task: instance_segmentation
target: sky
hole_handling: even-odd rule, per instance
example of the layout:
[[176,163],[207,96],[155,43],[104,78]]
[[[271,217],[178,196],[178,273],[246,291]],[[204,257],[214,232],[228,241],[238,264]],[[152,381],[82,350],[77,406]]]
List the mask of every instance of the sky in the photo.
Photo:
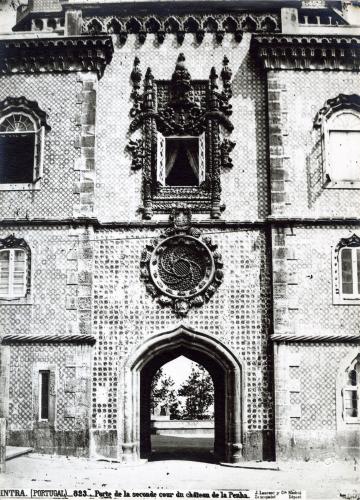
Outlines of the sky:
[[14,25],[16,21],[16,10],[11,5],[10,0],[0,0],[0,33],[12,33],[11,29]]
[[183,356],[181,356],[167,363],[162,366],[163,372],[166,376],[170,376],[175,382],[175,389],[177,390],[187,378],[191,372],[191,367],[194,363],[190,360]]

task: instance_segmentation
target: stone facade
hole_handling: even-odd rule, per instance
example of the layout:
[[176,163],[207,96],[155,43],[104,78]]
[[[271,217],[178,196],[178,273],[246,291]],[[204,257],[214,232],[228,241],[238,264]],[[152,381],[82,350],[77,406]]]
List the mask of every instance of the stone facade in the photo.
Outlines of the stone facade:
[[[150,453],[149,379],[162,364],[183,354],[205,366],[215,379],[215,452],[219,461],[234,462],[251,459],[298,458],[310,459],[335,455],[358,456],[360,421],[348,423],[343,416],[343,381],[348,368],[359,353],[359,303],[338,304],[335,250],[340,240],[359,234],[360,190],[349,184],[347,189],[330,189],[325,176],[323,129],[315,120],[328,99],[358,94],[360,30],[351,24],[351,8],[344,9],[344,15],[322,2],[267,2],[261,9],[250,2],[195,3],[192,13],[185,12],[181,2],[173,3],[174,14],[150,2],[143,11],[133,2],[97,6],[35,1],[19,13],[15,33],[0,40],[0,103],[11,97],[35,101],[47,118],[48,129],[44,131],[41,179],[24,187],[0,183],[0,244],[11,235],[25,240],[31,252],[27,295],[11,299],[0,297],[1,366],[0,418],[6,418],[8,443],[32,447],[41,452],[113,458],[129,463]],[[160,190],[156,182],[159,147],[153,140],[170,122],[189,131],[194,106],[197,113],[194,127],[203,127],[207,149],[204,186],[190,190],[188,202],[182,188],[167,191],[170,200],[159,209],[147,203]],[[203,276],[179,294],[162,287],[151,263],[159,257],[155,249],[176,234],[183,255],[199,255],[197,264],[181,256],[191,273],[203,265]],[[49,373],[48,418],[40,418],[41,372]],[[206,198],[208,192],[211,200],[198,207],[195,197]],[[170,105],[174,116],[159,113]]]

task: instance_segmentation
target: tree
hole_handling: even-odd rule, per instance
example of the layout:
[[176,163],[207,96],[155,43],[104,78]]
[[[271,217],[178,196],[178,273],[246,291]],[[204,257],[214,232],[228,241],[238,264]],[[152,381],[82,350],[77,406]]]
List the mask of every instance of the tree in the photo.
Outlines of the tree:
[[202,367],[198,365],[193,365],[192,368],[191,373],[187,379],[178,390],[178,395],[185,397],[185,411],[183,417],[185,419],[200,419],[213,418],[213,410],[209,415],[208,411],[210,406],[214,404],[214,391],[212,379],[207,371]]
[[152,380],[151,385],[151,411],[153,412],[157,406],[163,407],[167,409],[170,415],[170,419],[179,419],[181,416],[179,409],[179,403],[177,398],[177,394],[174,388],[175,383],[171,377],[168,377],[164,374],[162,369],[159,369],[155,374]]

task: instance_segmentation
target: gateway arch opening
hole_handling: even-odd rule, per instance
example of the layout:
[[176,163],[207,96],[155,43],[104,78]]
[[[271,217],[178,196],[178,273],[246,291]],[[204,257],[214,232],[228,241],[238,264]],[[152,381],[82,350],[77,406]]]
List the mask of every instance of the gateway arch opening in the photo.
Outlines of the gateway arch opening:
[[145,340],[129,357],[123,367],[122,381],[117,388],[120,405],[118,434],[119,438],[119,456],[122,462],[130,463],[142,459],[151,459],[152,450],[151,433],[151,385],[154,377],[160,368],[171,361],[182,356],[204,368],[213,381],[214,401],[213,405],[214,417],[214,430],[213,457],[216,462],[237,463],[243,460],[242,452],[243,410],[245,406],[244,395],[242,365],[230,349],[213,336],[193,330],[188,327],[181,326],[173,330],[158,334]]
[[214,462],[214,384],[211,376],[204,367],[183,356],[179,357],[163,365],[154,375],[150,384],[150,413],[151,435],[151,453],[150,460],[165,459],[187,459]]

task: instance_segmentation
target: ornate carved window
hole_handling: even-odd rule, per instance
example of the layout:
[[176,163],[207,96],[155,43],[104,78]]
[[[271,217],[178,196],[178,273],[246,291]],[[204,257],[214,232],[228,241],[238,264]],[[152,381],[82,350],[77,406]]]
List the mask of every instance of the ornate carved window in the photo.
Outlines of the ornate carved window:
[[340,94],[337,98],[328,100],[326,104],[318,114],[315,120],[315,126],[321,128],[323,152],[323,167],[324,185],[328,188],[360,188],[360,96],[354,95],[344,95]]
[[132,97],[134,104],[130,114],[133,118],[130,128],[130,132],[141,131],[141,138],[130,141],[128,148],[133,156],[132,169],[143,169],[143,216],[148,219],[155,213],[169,213],[173,206],[190,208],[194,212],[209,212],[213,218],[219,218],[222,209],[220,197],[221,192],[220,169],[233,166],[229,154],[235,144],[226,138],[221,139],[221,131],[232,131],[233,127],[228,118],[232,111],[229,102],[231,95],[231,71],[225,57],[221,74],[224,89],[219,93],[217,83],[218,77],[213,67],[208,80],[192,80],[186,67],[184,54],[180,54],[171,80],[155,80],[150,68],[146,72],[143,95],[139,92],[142,77],[139,67],[140,61],[136,58],[131,76],[133,87]]
[[26,296],[30,289],[30,250],[24,239],[17,239],[12,235],[0,241],[0,299],[4,299],[8,300],[21,298]]
[[342,238],[334,250],[333,257],[333,288],[334,304],[360,304],[360,238],[354,234],[349,238]]
[[9,189],[13,184],[18,189],[22,187],[26,188],[35,183],[39,180],[42,174],[42,162],[44,142],[44,133],[46,126],[45,113],[40,110],[36,103],[27,100],[22,97],[20,98],[9,98],[0,103],[0,189],[4,190]]

